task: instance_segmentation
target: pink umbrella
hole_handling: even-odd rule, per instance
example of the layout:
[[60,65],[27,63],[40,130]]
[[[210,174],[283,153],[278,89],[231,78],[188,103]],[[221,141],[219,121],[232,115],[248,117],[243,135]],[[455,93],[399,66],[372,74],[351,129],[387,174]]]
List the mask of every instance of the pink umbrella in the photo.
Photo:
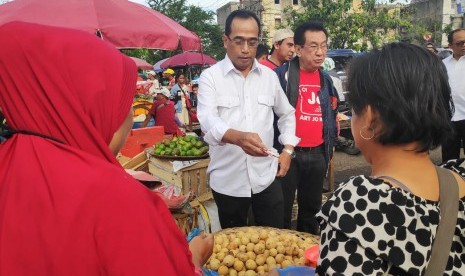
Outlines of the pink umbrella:
[[185,53],[178,54],[171,57],[162,63],[160,65],[161,68],[176,67],[194,65],[212,65],[216,63],[216,60],[212,57],[205,54],[203,54],[195,52],[183,52]]
[[149,69],[153,69],[153,65],[150,64],[146,61],[142,59],[135,57],[130,57],[136,64],[138,68],[147,70]]
[[169,50],[175,50],[180,47],[185,51],[193,50],[198,51],[201,46],[199,37],[164,15],[145,6],[124,0],[17,0],[0,5],[0,25],[13,21],[22,21],[47,25],[66,27],[85,31],[96,35],[109,42],[118,48],[143,48]]

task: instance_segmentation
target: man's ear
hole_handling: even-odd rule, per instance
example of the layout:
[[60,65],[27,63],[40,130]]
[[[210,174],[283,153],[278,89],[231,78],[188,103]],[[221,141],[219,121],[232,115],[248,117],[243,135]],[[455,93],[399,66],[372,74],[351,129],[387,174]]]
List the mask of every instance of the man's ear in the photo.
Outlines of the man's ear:
[[276,41],[273,45],[276,50],[279,49],[280,45],[278,41]]
[[227,48],[227,44],[226,44],[228,40],[228,38],[224,33],[222,39],[224,46],[225,50]]

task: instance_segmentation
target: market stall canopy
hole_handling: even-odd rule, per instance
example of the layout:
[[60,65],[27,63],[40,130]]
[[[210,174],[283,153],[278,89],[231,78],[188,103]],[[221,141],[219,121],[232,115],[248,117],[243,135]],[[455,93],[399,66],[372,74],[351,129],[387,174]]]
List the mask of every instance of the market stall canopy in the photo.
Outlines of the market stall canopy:
[[152,69],[153,67],[154,66],[150,64],[146,61],[142,59],[135,57],[130,57],[136,64],[138,68],[146,70]]
[[164,58],[166,59],[163,59],[159,61],[154,64],[153,68],[155,72],[162,72],[165,68],[160,67],[160,65],[168,59],[169,58]]
[[175,67],[195,65],[212,65],[216,63],[216,60],[212,57],[205,54],[194,52],[183,52],[185,53],[178,54],[171,57],[159,65],[162,68]]
[[65,27],[82,30],[96,35],[118,48],[145,48],[150,49],[173,50],[180,48],[185,51],[199,51],[201,47],[200,38],[170,18],[156,11],[142,5],[124,0],[17,0],[0,5],[0,25],[13,21],[21,21],[46,25]]

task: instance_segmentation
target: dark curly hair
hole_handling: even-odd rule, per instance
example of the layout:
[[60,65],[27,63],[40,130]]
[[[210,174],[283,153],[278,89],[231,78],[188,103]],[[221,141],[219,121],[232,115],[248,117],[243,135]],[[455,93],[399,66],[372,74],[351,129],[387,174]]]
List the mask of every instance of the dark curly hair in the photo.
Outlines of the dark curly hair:
[[382,144],[404,144],[414,142],[418,143],[416,151],[423,152],[436,148],[452,133],[451,120],[454,108],[446,69],[441,60],[422,47],[405,43],[391,43],[378,50],[374,50],[353,60],[348,69],[348,97],[354,113],[360,115],[367,106],[371,106],[379,115],[380,120],[373,123],[382,125],[381,132],[376,135],[377,141]]

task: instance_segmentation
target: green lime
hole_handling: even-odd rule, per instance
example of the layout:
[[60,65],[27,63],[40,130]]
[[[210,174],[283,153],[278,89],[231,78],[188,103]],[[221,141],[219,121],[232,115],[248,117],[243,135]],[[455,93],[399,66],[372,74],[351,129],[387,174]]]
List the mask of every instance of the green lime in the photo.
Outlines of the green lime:
[[177,148],[174,148],[172,151],[172,155],[174,156],[178,156],[179,155],[181,151]]
[[187,150],[186,155],[187,156],[193,156],[193,151],[191,150]]
[[201,155],[203,155],[207,153],[209,149],[209,147],[207,146],[202,146],[204,147],[200,148]]

